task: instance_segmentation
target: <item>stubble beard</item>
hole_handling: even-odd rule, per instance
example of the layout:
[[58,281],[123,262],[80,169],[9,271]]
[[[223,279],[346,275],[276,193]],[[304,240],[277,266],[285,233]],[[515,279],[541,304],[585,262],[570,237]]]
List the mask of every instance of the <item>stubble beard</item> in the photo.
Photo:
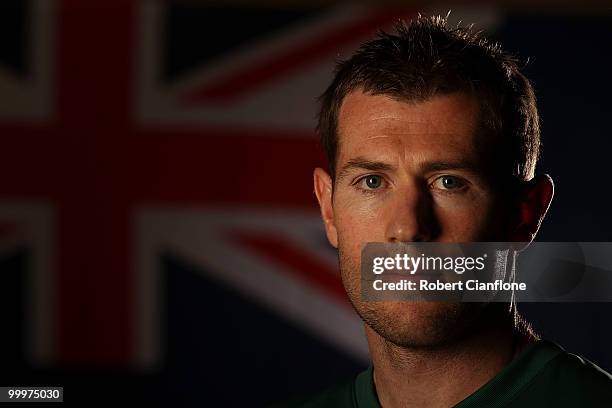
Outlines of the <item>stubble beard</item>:
[[445,346],[458,341],[468,333],[475,334],[479,326],[487,323],[483,320],[489,305],[481,303],[471,303],[424,301],[367,301],[362,299],[361,292],[361,278],[360,261],[344,251],[340,244],[338,248],[339,265],[344,286],[350,301],[358,314],[367,325],[385,340],[403,348],[422,349],[422,348],[433,349]]

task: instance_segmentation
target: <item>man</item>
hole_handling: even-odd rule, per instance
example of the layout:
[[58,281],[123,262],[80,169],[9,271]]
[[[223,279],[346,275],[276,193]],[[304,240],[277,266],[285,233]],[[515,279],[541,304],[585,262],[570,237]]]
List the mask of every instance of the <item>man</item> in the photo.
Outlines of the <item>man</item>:
[[532,242],[553,198],[553,182],[547,175],[534,175],[540,144],[538,115],[533,89],[511,56],[468,29],[448,29],[445,19],[419,17],[408,24],[398,23],[393,34],[382,33],[338,66],[333,82],[323,95],[318,128],[329,163],[329,173],[318,167],[314,173],[314,187],[329,241],[338,251],[342,279],[349,298],[363,321],[373,365],[351,381],[295,406],[318,407],[439,407],[612,406],[612,377],[590,362],[570,354],[551,342],[539,340],[517,313],[515,306],[501,303],[479,304],[443,302],[376,302],[363,300],[360,294],[360,260],[362,245],[368,242],[448,242],[499,241]]

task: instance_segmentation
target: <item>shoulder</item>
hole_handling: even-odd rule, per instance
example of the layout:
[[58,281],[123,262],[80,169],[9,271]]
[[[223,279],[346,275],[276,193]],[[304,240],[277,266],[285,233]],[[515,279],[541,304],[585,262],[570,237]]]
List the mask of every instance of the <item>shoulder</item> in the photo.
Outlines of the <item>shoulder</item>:
[[271,405],[271,408],[328,408],[342,408],[346,407],[349,408],[356,407],[354,400],[354,388],[355,378],[336,385],[318,394],[306,397],[296,398],[276,404]]
[[523,397],[527,397],[531,403],[541,400],[561,407],[568,406],[597,407],[612,407],[612,375],[587,359],[577,355],[562,350],[557,356],[548,362],[526,388]]
[[548,371],[554,374],[559,384],[588,389],[595,389],[599,388],[607,392],[612,396],[612,375],[592,362],[585,358],[578,355],[566,352],[562,352],[558,357],[552,360],[549,364]]

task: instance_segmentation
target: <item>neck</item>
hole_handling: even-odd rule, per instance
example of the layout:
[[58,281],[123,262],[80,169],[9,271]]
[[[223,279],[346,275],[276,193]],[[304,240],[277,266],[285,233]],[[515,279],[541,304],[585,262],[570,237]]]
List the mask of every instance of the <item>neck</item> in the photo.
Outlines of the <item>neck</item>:
[[473,393],[492,378],[516,356],[524,346],[536,340],[527,333],[520,333],[516,330],[512,319],[499,319],[499,324],[486,326],[460,339],[441,346],[429,347],[400,347],[388,341],[366,325],[366,333],[374,369],[374,381],[380,403],[384,408],[407,407],[448,407],[456,404]]

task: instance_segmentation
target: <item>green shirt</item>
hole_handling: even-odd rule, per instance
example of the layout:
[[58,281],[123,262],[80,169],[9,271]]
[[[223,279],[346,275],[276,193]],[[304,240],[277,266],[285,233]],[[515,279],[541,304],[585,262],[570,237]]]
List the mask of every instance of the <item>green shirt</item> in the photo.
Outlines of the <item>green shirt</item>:
[[[576,355],[570,354],[554,343],[541,340],[530,345],[514,360],[487,383],[454,407],[458,408],[491,407],[612,407],[612,376],[591,362]],[[314,398],[281,405],[278,407],[292,407],[315,408],[324,407],[345,408],[380,408],[372,376],[372,366],[352,380]]]

